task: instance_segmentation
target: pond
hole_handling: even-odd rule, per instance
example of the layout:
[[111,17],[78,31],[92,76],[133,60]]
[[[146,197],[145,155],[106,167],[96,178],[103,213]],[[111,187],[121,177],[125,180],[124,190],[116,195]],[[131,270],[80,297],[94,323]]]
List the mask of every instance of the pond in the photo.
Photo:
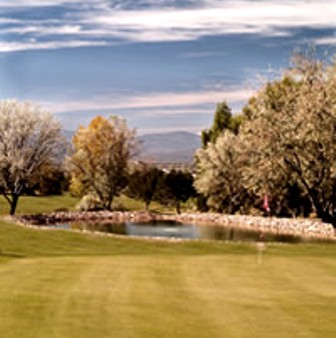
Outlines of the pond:
[[[101,232],[129,236],[156,238],[187,239],[204,239],[211,240],[234,241],[244,241],[253,242],[260,241],[261,237],[260,231],[256,231],[241,229],[234,227],[226,227],[218,225],[207,225],[187,224],[174,221],[153,221],[145,223],[135,223],[131,222],[117,223],[79,223],[60,224],[52,226],[53,228],[79,230],[89,232]],[[266,242],[278,242],[297,243],[304,240],[297,236],[269,233],[262,233],[262,240]]]

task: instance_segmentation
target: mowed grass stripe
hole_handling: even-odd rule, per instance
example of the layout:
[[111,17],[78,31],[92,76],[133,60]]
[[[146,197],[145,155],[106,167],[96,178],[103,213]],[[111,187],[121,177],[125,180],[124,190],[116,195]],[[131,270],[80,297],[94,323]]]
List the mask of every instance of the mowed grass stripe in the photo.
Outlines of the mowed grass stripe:
[[320,259],[303,257],[292,259],[268,255],[259,266],[255,255],[161,256],[149,256],[80,257],[39,258],[10,261],[0,266],[1,317],[0,335],[8,337],[195,337],[335,337],[336,327],[334,320],[336,299],[334,288],[335,275],[334,270],[336,261],[327,257],[327,264],[320,264]]
[[[332,286],[335,281],[336,275],[329,270],[321,268],[319,260],[301,259],[290,260],[277,257],[268,257],[258,266],[252,257],[240,257],[234,264],[235,257],[230,257],[225,261],[220,257],[214,257],[211,261],[207,258],[199,258],[198,271],[194,269],[194,274],[187,274],[189,283],[188,289],[192,290],[196,285],[195,295],[202,299],[204,313],[208,314],[210,320],[222,327],[219,332],[225,332],[224,337],[307,337],[335,337],[336,325],[330,321],[336,312],[335,292]],[[335,260],[330,259],[329,262],[335,266]],[[202,273],[207,265],[207,273]]]
[[[195,309],[192,304],[193,300],[187,301],[188,292],[181,284],[185,278],[178,273],[180,263],[176,260],[175,264],[167,258],[105,257],[101,258],[72,259],[68,258],[40,259],[10,262],[1,270],[0,274],[6,274],[7,279],[1,278],[0,289],[9,294],[7,298],[3,298],[0,307],[0,313],[6,310],[7,316],[2,317],[2,323],[8,322],[7,328],[0,326],[11,334],[7,337],[91,337],[95,335],[102,337],[182,336],[191,333],[197,328],[211,332],[211,326],[207,327],[207,322],[202,321],[202,312]],[[15,292],[10,286],[16,282]],[[26,278],[31,275],[35,275],[34,279]],[[59,271],[64,266],[64,274]],[[9,327],[16,328],[10,331]]]

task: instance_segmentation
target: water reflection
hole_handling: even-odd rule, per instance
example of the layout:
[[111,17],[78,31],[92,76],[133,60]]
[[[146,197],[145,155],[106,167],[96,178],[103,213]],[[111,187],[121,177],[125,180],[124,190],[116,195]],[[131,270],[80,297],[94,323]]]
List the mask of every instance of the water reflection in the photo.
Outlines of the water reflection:
[[198,227],[196,225],[178,224],[165,224],[155,223],[145,224],[125,223],[126,233],[132,236],[155,237],[177,238],[188,239],[193,239],[200,238],[199,231]]
[[[260,231],[255,231],[242,229],[235,227],[227,227],[216,225],[206,225],[186,224],[173,221],[152,221],[154,222],[140,223],[134,223],[130,222],[120,223],[75,223],[56,225],[57,228],[70,229],[92,232],[101,232],[129,236],[152,237],[191,239],[205,239],[227,241],[241,241],[256,242],[260,240]],[[278,242],[297,243],[303,241],[303,239],[297,236],[268,233],[263,233],[263,241],[268,242]]]
[[114,234],[124,235],[128,235],[127,231],[126,230],[125,223],[85,223],[80,222],[76,223],[70,223],[69,225],[69,229],[79,230],[91,232],[97,232],[95,231]]

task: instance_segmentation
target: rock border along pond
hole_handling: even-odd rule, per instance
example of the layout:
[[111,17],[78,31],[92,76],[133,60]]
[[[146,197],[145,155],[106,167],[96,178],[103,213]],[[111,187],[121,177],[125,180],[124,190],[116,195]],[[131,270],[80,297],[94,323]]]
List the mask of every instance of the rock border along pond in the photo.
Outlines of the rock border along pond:
[[214,213],[185,213],[178,215],[158,214],[142,211],[132,212],[93,211],[89,212],[55,212],[48,214],[23,215],[14,217],[16,220],[25,225],[47,226],[64,223],[75,222],[101,222],[120,223],[128,221],[135,222],[148,222],[152,221],[169,220],[187,223],[192,223],[206,226],[208,224],[237,228],[268,233],[272,233],[296,236],[336,240],[334,227],[317,219],[291,218],[283,218],[236,215],[229,215]]

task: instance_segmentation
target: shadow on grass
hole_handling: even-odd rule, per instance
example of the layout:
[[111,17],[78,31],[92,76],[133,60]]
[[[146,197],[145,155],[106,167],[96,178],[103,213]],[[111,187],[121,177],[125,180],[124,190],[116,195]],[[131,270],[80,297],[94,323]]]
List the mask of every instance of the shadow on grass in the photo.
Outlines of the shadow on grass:
[[0,250],[0,258],[4,257],[5,258],[24,258],[27,256],[20,254],[18,254],[14,253],[6,252],[1,251],[1,248]]

